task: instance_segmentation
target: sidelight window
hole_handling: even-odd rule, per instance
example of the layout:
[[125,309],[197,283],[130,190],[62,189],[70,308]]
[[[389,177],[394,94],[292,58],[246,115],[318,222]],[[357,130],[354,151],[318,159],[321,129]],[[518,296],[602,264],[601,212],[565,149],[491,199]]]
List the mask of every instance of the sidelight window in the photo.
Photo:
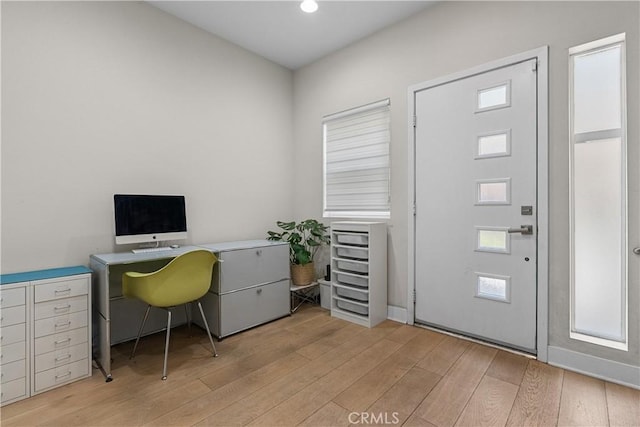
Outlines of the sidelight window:
[[621,34],[569,49],[570,60],[571,210],[571,338],[623,350],[627,350],[627,206],[625,64],[625,35]]

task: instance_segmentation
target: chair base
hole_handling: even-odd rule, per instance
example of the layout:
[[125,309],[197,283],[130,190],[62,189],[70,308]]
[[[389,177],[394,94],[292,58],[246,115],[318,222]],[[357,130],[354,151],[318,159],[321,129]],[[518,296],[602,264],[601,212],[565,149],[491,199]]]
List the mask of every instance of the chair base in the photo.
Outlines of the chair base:
[[[172,309],[175,307],[158,307],[167,310],[167,323],[165,343],[163,366],[162,381],[167,379],[168,353],[170,337],[172,314]],[[196,300],[197,304],[213,351],[213,358],[218,356],[210,331],[202,306],[199,300]],[[152,306],[148,305],[140,327],[138,333],[130,358],[133,359],[143,330],[149,315],[150,310]],[[189,331],[190,329],[190,319],[187,317],[189,325]]]

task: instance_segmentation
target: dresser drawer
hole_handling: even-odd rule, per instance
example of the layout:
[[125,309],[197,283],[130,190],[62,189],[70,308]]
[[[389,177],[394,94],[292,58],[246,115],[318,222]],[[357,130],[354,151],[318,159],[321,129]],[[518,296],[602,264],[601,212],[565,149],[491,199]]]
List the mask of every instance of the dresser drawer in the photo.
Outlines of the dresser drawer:
[[0,366],[0,381],[3,385],[6,383],[17,379],[26,377],[26,359],[21,359],[10,363],[4,364]]
[[65,332],[45,336],[35,339],[34,349],[33,354],[37,356],[46,353],[71,347],[88,341],[88,334],[87,327],[83,327]]
[[35,371],[36,373],[64,365],[81,360],[86,360],[88,356],[88,347],[87,343],[83,343],[74,346],[38,355],[35,358]]
[[67,331],[86,326],[88,326],[87,311],[81,311],[83,312],[78,312],[35,321],[34,332],[35,330],[34,338],[38,338],[47,335]]
[[26,306],[22,305],[23,306],[16,306],[7,308],[3,308],[0,313],[0,327],[8,326],[26,322]]
[[27,386],[25,377],[19,379],[7,382],[3,384],[1,389],[0,396],[2,403],[8,402],[22,397],[26,397]]
[[51,369],[41,372],[35,374],[35,388],[34,392],[37,393],[56,386],[61,385],[76,379],[90,375],[88,360],[79,360],[79,361],[71,363],[67,365]]
[[4,309],[5,308],[26,304],[26,288],[20,287],[21,288],[5,289],[0,289],[0,308]]
[[11,344],[22,341],[26,341],[26,323],[21,323],[14,325],[0,328],[0,346]]
[[34,286],[34,301],[37,303],[45,301],[53,300],[72,297],[80,295],[87,295],[89,288],[89,278],[84,278],[69,279],[58,281],[38,284]]
[[220,300],[220,331],[222,337],[260,324],[290,314],[290,302],[289,279],[282,281],[244,290],[219,296]]
[[[245,288],[252,285],[270,283],[290,277],[289,268],[289,249],[288,245],[271,246],[221,252],[219,255],[222,262],[218,264],[219,275],[214,277],[214,291],[221,293]],[[215,279],[219,279],[218,283]]]
[[37,320],[80,311],[86,311],[88,307],[87,295],[82,295],[76,297],[57,300],[48,301],[35,304],[34,315],[35,320]]
[[26,342],[19,342],[14,344],[4,345],[0,347],[0,364],[2,365],[16,361],[22,359],[26,358]]

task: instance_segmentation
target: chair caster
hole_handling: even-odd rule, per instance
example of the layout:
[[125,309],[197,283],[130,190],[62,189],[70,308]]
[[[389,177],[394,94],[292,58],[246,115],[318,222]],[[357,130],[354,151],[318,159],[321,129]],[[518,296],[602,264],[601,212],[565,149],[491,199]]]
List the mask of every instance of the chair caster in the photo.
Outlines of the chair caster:
[[161,378],[163,381],[167,379],[167,376],[164,376]]

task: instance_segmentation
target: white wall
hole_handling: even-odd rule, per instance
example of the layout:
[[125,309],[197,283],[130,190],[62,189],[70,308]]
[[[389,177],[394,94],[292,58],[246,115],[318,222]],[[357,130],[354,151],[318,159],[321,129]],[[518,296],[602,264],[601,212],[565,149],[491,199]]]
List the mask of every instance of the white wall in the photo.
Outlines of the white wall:
[[292,72],[209,34],[142,2],[2,2],[2,228],[2,273],[88,263],[89,254],[114,251],[112,200],[113,193],[185,194],[191,243],[262,238],[278,219],[292,217],[292,173],[288,166],[292,161]]
[[[568,109],[568,47],[622,32],[627,32],[629,111],[629,155],[638,159],[638,101],[639,3],[633,2],[451,2],[440,3],[407,20],[297,71],[294,76],[294,135],[296,150],[298,184],[295,195],[295,217],[320,217],[322,212],[322,144],[320,127],[322,116],[387,97],[391,99],[392,127],[392,211],[389,223],[389,304],[406,308],[407,290],[407,240],[408,200],[407,183],[408,143],[407,90],[408,86],[546,45],[550,52],[550,104],[549,113],[550,135],[550,323],[549,344],[639,366],[640,362],[640,337],[638,312],[640,287],[636,268],[632,271],[630,285],[630,351],[626,353],[569,340],[569,312]],[[630,171],[630,191],[637,193],[639,178],[637,171]],[[632,206],[632,214],[638,215],[637,206]]]

